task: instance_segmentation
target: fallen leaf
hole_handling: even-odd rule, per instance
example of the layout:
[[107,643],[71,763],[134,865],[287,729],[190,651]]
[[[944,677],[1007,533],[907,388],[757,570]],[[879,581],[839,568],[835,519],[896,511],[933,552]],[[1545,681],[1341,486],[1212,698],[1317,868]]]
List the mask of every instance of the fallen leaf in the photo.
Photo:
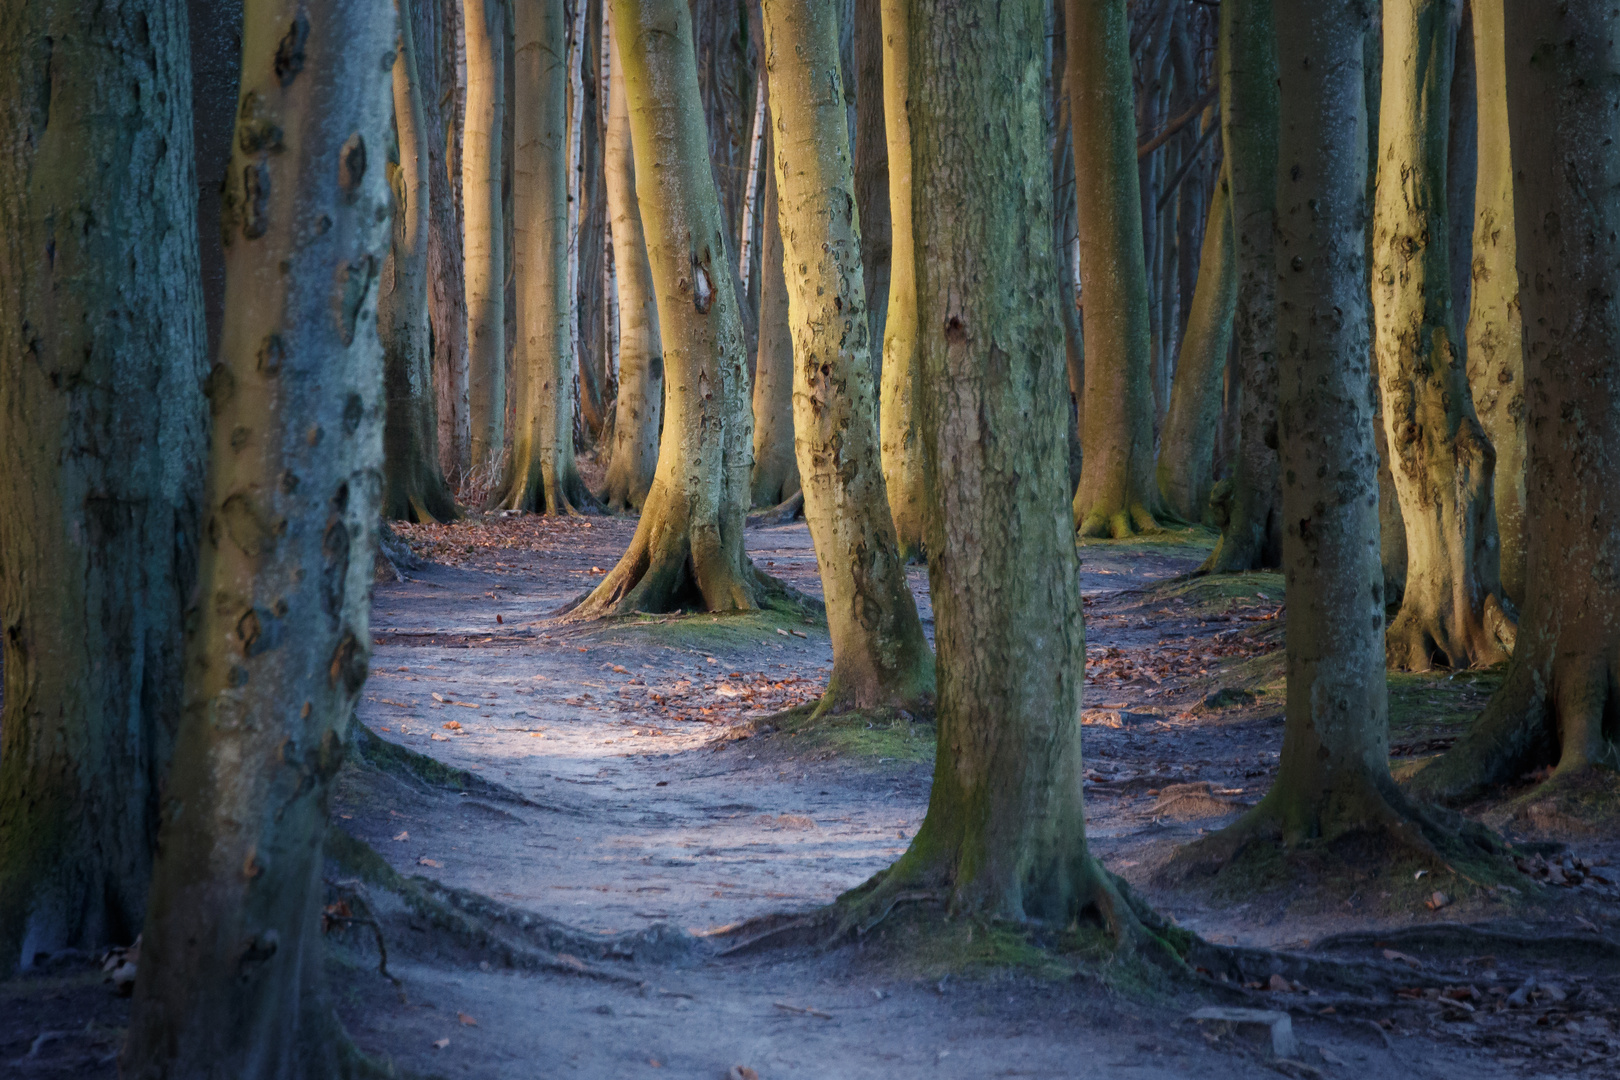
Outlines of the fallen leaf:
[[393,841],[408,841],[410,837],[408,831],[402,831],[393,837]]
[[433,700],[443,703],[447,700],[445,697],[438,692],[432,692],[431,696]]
[[433,1047],[440,1050],[447,1048],[450,1043],[450,1039],[446,1037],[432,1042]]
[[1401,962],[1406,964],[1415,969],[1423,967],[1422,962],[1411,956],[1392,949],[1385,949],[1382,954],[1386,960]]
[[442,727],[446,730],[458,731],[462,729],[462,725],[457,721],[453,720],[442,724]]
[[816,1017],[828,1020],[834,1019],[830,1013],[810,1007],[797,1006],[782,1002],[774,1002],[774,1007],[788,1012]]
[[431,741],[451,741],[451,739],[447,736],[435,732],[430,734]]
[[496,619],[497,624],[503,624],[503,618],[501,614],[497,614]]
[[1285,992],[1290,992],[1294,989],[1292,983],[1283,975],[1274,973],[1270,977],[1268,983],[1268,989],[1272,991]]
[[556,959],[563,964],[578,971],[587,971],[588,967],[581,959],[569,954],[557,954]]
[[662,1064],[658,1059],[649,1057],[647,1060],[650,1067],[657,1068],[663,1068]]
[[1426,907],[1432,911],[1437,911],[1453,902],[1452,900],[1446,893],[1439,891],[1435,891],[1425,903]]
[[436,868],[442,868],[443,864],[441,862],[425,856],[417,860],[418,864],[421,865]]
[[751,1068],[740,1065],[734,1065],[728,1073],[727,1080],[759,1080],[759,1075],[757,1071]]
[[449,703],[457,706],[464,707],[476,710],[480,708],[480,704],[457,701]]
[[464,1012],[458,1012],[457,1016],[460,1023],[465,1026],[474,1027],[478,1026],[476,1019]]

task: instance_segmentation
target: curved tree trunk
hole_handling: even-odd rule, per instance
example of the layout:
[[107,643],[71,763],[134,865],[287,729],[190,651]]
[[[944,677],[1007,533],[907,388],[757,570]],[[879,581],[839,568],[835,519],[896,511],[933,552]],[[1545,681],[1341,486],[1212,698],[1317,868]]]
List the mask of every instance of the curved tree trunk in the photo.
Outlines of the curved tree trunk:
[[1132,109],[1128,24],[1125,0],[1067,0],[1065,25],[1071,88],[1085,339],[1083,458],[1081,483],[1073,501],[1074,521],[1082,536],[1122,536],[1158,530],[1159,495],[1154,481],[1154,411],[1151,363],[1151,330],[1134,115]]
[[[784,267],[784,247],[779,214],[779,192],[774,168],[767,170],[764,193],[760,269],[761,275],[759,341],[752,395],[754,425],[751,482],[751,506],[773,507],[799,493],[802,484],[796,455],[793,407],[794,339]],[[774,138],[766,137],[766,152],[773,155]],[[768,75],[762,71],[761,76],[768,84]]]
[[785,263],[796,268],[789,306],[794,339],[793,398],[795,440],[807,519],[818,558],[834,662],[820,710],[834,711],[890,705],[909,709],[933,704],[934,666],[899,555],[880,468],[874,386],[870,369],[870,335],[846,109],[840,93],[839,20],[830,6],[793,0],[763,0],[770,113],[777,136],[772,154]]
[[[367,673],[369,600],[382,477],[382,355],[376,332],[376,283],[388,243],[387,130],[390,108],[388,70],[377,62],[395,46],[393,12],[368,0],[331,0],[309,14],[298,0],[247,0],[243,40],[243,101],[233,162],[224,341],[211,386],[218,429],[235,433],[213,445],[197,605],[188,618],[185,692],[122,1071],[137,1078],[229,1076],[245,1080],[344,1075],[354,1056],[319,992],[322,853],[330,785],[341,761],[345,732]],[[332,224],[317,235],[307,225],[313,215]]]
[[601,500],[611,511],[638,510],[644,505],[655,475],[663,400],[663,365],[656,302],[637,196],[635,165],[622,67],[616,40],[611,44],[609,117],[605,141],[604,177],[617,278],[619,329],[619,382],[611,459]]
[[746,348],[735,286],[736,275],[709,160],[708,139],[694,59],[691,17],[685,0],[613,0],[636,158],[658,164],[656,183],[640,185],[638,194],[658,303],[667,385],[665,416],[657,472],[633,540],[618,564],[574,610],[582,618],[635,611],[666,611],[689,605],[712,611],[752,610],[776,585],[752,566],[744,549],[752,427],[747,398]]
[[383,513],[386,518],[411,521],[447,521],[460,515],[439,465],[437,449],[437,404],[432,375],[432,346],[429,318],[429,167],[418,50],[414,39],[413,0],[401,0],[400,47],[393,68],[393,105],[399,155],[399,170],[393,181],[394,210],[392,247],[383,272],[378,307],[378,327],[383,346],[386,405]]
[[1178,359],[1168,415],[1165,422],[1158,467],[1158,486],[1168,508],[1185,521],[1200,521],[1207,515],[1210,492],[1214,484],[1213,467],[1216,430],[1219,424],[1237,292],[1229,186],[1224,175],[1216,178],[1203,241],[1199,275]]
[[1611,45],[1620,24],[1612,4],[1581,0],[1554,5],[1532,0],[1508,0],[1505,6],[1506,40],[1516,44],[1505,64],[1514,169],[1514,220],[1542,224],[1517,235],[1525,350],[1528,457],[1525,601],[1518,640],[1503,683],[1474,727],[1448,752],[1414,779],[1423,794],[1460,800],[1556,761],[1559,783],[1595,764],[1620,769],[1620,737],[1614,722],[1620,666],[1620,635],[1614,619],[1620,592],[1613,570],[1615,537],[1620,531],[1620,293],[1620,150],[1609,136],[1620,99],[1620,68]]
[[1393,667],[1426,670],[1438,662],[1456,669],[1489,664],[1505,658],[1499,588],[1492,496],[1494,452],[1475,416],[1463,362],[1456,347],[1451,303],[1445,169],[1456,0],[1387,0],[1383,18],[1385,55],[1380,123],[1380,172],[1375,203],[1373,296],[1382,409],[1391,468],[1407,537],[1407,578],[1401,608],[1387,631],[1387,659]]
[[1468,377],[1479,421],[1496,453],[1494,503],[1500,552],[1500,574],[1503,594],[1518,605],[1525,601],[1526,566],[1525,382],[1513,205],[1514,195],[1507,97],[1506,47],[1503,29],[1503,0],[1472,0],[1479,126],[1486,137],[1478,140],[1478,162],[1472,256],[1472,296],[1466,336]]
[[577,295],[571,296],[570,260],[577,263],[577,230],[571,234],[568,210],[569,115],[565,107],[569,78],[563,59],[574,55],[562,0],[526,0],[515,7],[514,194],[514,256],[517,338],[513,369],[513,387],[516,410],[510,460],[501,492],[492,501],[507,509],[566,514],[594,501],[584,487],[574,457],[575,347],[579,337]]
[[923,449],[919,429],[921,395],[912,204],[912,144],[907,102],[910,89],[907,0],[880,0],[883,44],[883,87],[891,226],[891,276],[882,346],[880,428],[880,451],[887,494],[902,556],[910,560],[922,553],[927,497],[924,481]]
[[0,617],[3,622],[4,707],[0,724],[0,973],[31,965],[36,954],[133,940],[144,916],[158,813],[158,787],[168,761],[180,695],[182,618],[193,582],[207,421],[201,384],[206,367],[185,5],[179,0],[121,0],[95,8],[36,0],[10,4],[0,26],[0,121],[8,135],[0,164],[0,412]]
[[505,283],[507,262],[503,221],[502,136],[505,120],[503,44],[504,16],[500,0],[464,0],[464,28],[467,78],[467,99],[463,131],[464,250],[466,273],[470,449],[472,470],[485,470],[497,463],[504,449],[506,413]]
[[1213,572],[1238,572],[1280,565],[1282,539],[1278,464],[1276,292],[1274,246],[1277,215],[1278,105],[1278,48],[1273,23],[1273,0],[1231,0],[1220,8],[1219,49],[1222,136],[1231,195],[1238,292],[1234,328],[1237,374],[1241,380],[1238,442],[1232,476],[1230,505],[1222,536],[1203,568]]

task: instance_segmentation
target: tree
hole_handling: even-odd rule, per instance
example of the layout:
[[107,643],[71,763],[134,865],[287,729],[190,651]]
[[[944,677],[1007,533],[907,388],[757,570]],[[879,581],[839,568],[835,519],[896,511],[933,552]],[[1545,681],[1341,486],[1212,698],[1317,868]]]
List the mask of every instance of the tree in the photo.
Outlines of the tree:
[[1612,4],[1578,0],[1556,5],[1507,0],[1504,39],[1515,44],[1504,62],[1513,164],[1513,220],[1533,224],[1516,237],[1525,349],[1523,353],[1527,443],[1525,600],[1516,646],[1502,684],[1476,723],[1446,754],[1417,774],[1412,784],[1423,795],[1459,800],[1543,765],[1557,764],[1553,786],[1580,784],[1595,767],[1620,768],[1620,740],[1614,725],[1616,672],[1620,672],[1620,638],[1612,619],[1620,597],[1614,571],[1620,526],[1620,305],[1620,196],[1620,150],[1607,137],[1620,99],[1620,66],[1609,44],[1620,26]]
[[1083,473],[1074,501],[1074,523],[1083,536],[1124,536],[1158,530],[1159,495],[1154,480],[1151,333],[1131,83],[1126,0],[1067,0],[1065,22],[1071,91],[1084,318]]
[[413,7],[423,0],[401,0],[400,47],[393,64],[393,101],[399,167],[390,182],[394,197],[392,246],[383,272],[378,307],[378,330],[383,345],[386,393],[385,456],[383,514],[390,519],[413,521],[447,521],[460,516],[439,464],[437,402],[433,380],[429,304],[430,177],[419,53],[415,41]]
[[585,488],[574,458],[574,350],[578,337],[578,303],[570,267],[578,262],[577,233],[568,213],[570,120],[567,107],[569,74],[563,58],[572,54],[563,0],[527,0],[515,7],[514,194],[514,240],[517,334],[513,379],[517,415],[503,491],[494,501],[507,509],[566,514],[594,501]]
[[1159,489],[1167,507],[1184,520],[1199,521],[1205,516],[1213,481],[1213,462],[1216,432],[1219,423],[1237,293],[1229,185],[1224,175],[1216,179],[1210,205],[1197,283],[1185,333],[1182,340],[1168,413],[1163,431],[1157,474]]
[[1235,376],[1240,380],[1238,438],[1226,526],[1204,569],[1214,572],[1238,572],[1279,565],[1283,527],[1279,515],[1277,407],[1277,346],[1274,247],[1277,207],[1276,165],[1278,150],[1278,55],[1271,0],[1235,0],[1220,7],[1219,48],[1222,135],[1231,194],[1237,280]]
[[882,347],[885,335],[892,253],[892,216],[888,186],[888,152],[884,100],[882,6],[880,0],[860,0],[851,4],[853,16],[849,32],[855,57],[856,113],[854,160],[857,211],[861,225],[861,255],[870,330],[871,356],[877,378],[881,381]]
[[1379,132],[1380,166],[1375,199],[1373,297],[1382,409],[1391,468],[1408,540],[1406,585],[1399,612],[1387,630],[1387,659],[1393,667],[1427,670],[1437,661],[1455,669],[1490,664],[1505,658],[1504,637],[1492,503],[1494,452],[1476,417],[1457,340],[1450,296],[1446,166],[1455,0],[1387,0],[1383,16],[1385,56]]
[[[37,954],[133,939],[144,918],[161,777],[169,759],[178,707],[183,612],[195,573],[202,454],[207,442],[205,334],[199,264],[186,10],[181,0],[118,0],[93,7],[31,0],[9,5],[0,24],[0,112],[9,147],[0,165],[0,415],[0,616],[5,684],[0,747],[0,971],[30,965]],[[221,427],[221,444],[234,441],[232,428]]]
[[[753,461],[750,484],[752,507],[773,507],[800,493],[801,479],[796,455],[793,401],[795,358],[788,290],[784,270],[784,244],[780,227],[779,192],[774,169],[766,170],[760,263],[759,330],[752,398],[753,418]],[[766,135],[766,155],[774,156],[774,136]],[[759,77],[768,88],[769,74],[762,71]]]
[[636,157],[657,180],[637,188],[658,306],[666,379],[665,417],[655,478],[630,547],[597,588],[572,610],[580,618],[638,611],[666,611],[693,604],[714,612],[754,609],[776,586],[754,568],[743,549],[752,429],[747,397],[746,349],[734,283],[736,276],[709,162],[708,139],[695,65],[691,18],[685,0],[612,0]]
[[793,420],[805,511],[819,563],[833,652],[833,669],[819,709],[830,712],[887,705],[912,708],[932,704],[933,660],[905,576],[881,473],[859,225],[839,56],[839,22],[831,6],[794,0],[763,0],[765,63],[775,137],[772,154],[785,265],[793,267],[789,306],[793,337]]
[[611,44],[610,103],[605,143],[604,176],[617,274],[619,328],[619,383],[610,463],[601,500],[611,510],[640,509],[646,501],[656,470],[663,391],[663,366],[655,294],[637,198],[635,164],[621,61],[616,40]]
[[382,478],[382,357],[375,321],[376,285],[388,241],[387,128],[390,111],[388,68],[377,61],[394,50],[393,11],[370,0],[334,0],[315,9],[295,0],[247,0],[244,20],[242,97],[229,198],[225,337],[210,385],[218,431],[211,457],[196,606],[187,619],[184,704],[172,770],[165,790],[163,821],[123,1069],[131,1077],[227,1076],[249,1078],[349,1074],[353,1048],[332,1047],[337,1022],[320,997],[320,884],[329,787],[343,757],[344,734],[367,674],[369,593]]
[[505,22],[501,0],[463,0],[467,98],[463,131],[462,186],[465,220],[464,231],[471,469],[487,469],[496,464],[505,443],[506,394],[505,287],[507,259],[503,224],[502,134],[505,124],[503,27]]

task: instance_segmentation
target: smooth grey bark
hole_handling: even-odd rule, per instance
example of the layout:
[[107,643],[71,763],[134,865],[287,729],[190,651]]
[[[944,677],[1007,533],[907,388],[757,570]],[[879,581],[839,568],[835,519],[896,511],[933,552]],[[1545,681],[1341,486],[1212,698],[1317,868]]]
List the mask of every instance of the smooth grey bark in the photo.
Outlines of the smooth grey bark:
[[[765,181],[760,262],[759,341],[752,392],[753,430],[753,460],[750,483],[752,507],[773,507],[801,492],[801,480],[796,452],[793,406],[794,348],[787,282],[784,271],[784,244],[780,226],[779,199],[775,169],[768,169]],[[768,158],[774,156],[773,138],[767,136],[765,151]],[[768,83],[768,76],[762,69],[761,76]]]
[[504,5],[498,0],[463,0],[467,84],[467,101],[463,127],[463,164],[464,239],[469,386],[470,469],[488,472],[498,463],[505,444],[507,400],[506,287],[508,264],[503,204],[505,190],[503,158],[506,126]]

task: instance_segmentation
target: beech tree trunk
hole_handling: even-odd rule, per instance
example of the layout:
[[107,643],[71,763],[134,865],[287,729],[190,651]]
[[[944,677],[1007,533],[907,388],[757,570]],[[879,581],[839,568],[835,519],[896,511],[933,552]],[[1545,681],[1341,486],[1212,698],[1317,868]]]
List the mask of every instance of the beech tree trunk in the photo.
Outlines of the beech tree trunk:
[[467,99],[463,132],[464,247],[467,295],[470,443],[471,469],[488,470],[498,464],[505,442],[506,402],[506,340],[505,287],[507,271],[503,210],[502,133],[505,125],[504,74],[504,14],[499,0],[464,0],[464,25],[467,80]]
[[1278,460],[1277,405],[1277,311],[1274,250],[1277,208],[1276,163],[1278,159],[1278,47],[1273,22],[1273,0],[1231,0],[1220,8],[1219,49],[1222,135],[1231,192],[1237,283],[1235,323],[1236,371],[1240,379],[1238,440],[1232,476],[1230,505],[1221,537],[1203,568],[1213,572],[1239,572],[1280,565],[1282,538]]
[[775,132],[772,158],[785,263],[795,268],[789,302],[793,339],[793,402],[795,441],[806,515],[819,563],[833,653],[833,668],[819,709],[826,712],[883,706],[914,708],[933,704],[934,665],[899,554],[880,466],[875,394],[870,365],[870,336],[855,189],[839,59],[839,23],[831,6],[794,0],[763,0],[765,66]]
[[193,133],[197,189],[197,228],[204,314],[207,330],[205,357],[210,363],[217,354],[223,324],[224,254],[220,228],[221,196],[231,155],[241,66],[239,51],[242,11],[242,0],[187,0],[192,83]]
[[9,4],[0,24],[0,123],[8,134],[0,161],[0,423],[0,614],[4,682],[0,753],[0,973],[32,965],[37,954],[131,941],[143,922],[158,818],[158,791],[171,751],[179,694],[183,613],[194,579],[206,422],[202,384],[206,363],[198,242],[186,9],[182,0],[119,0],[95,7],[33,0]]
[[611,459],[601,500],[611,511],[640,510],[645,502],[655,475],[663,401],[663,363],[655,295],[637,196],[635,164],[623,72],[615,32],[611,50],[609,117],[605,141],[604,186],[608,202],[618,290],[619,380]]
[[882,0],[854,0],[852,34],[855,63],[856,115],[854,146],[855,195],[861,234],[861,257],[871,343],[870,353],[876,387],[881,385],[882,345],[884,341],[892,259],[892,223],[888,184],[888,152],[884,102]]
[[[434,340],[434,374],[438,408],[440,465],[445,476],[458,487],[471,467],[467,290],[463,240],[461,189],[463,163],[461,153],[462,113],[457,74],[462,48],[463,0],[429,0],[436,43],[434,58],[434,108],[428,110],[429,126],[436,144],[430,152],[431,174],[430,197],[431,228],[429,242],[430,318]],[[429,61],[424,37],[419,37],[420,65]]]
[[1437,663],[1458,669],[1505,660],[1511,633],[1499,603],[1498,560],[1492,499],[1494,452],[1476,417],[1456,339],[1450,294],[1446,167],[1455,0],[1387,0],[1383,18],[1385,55],[1380,123],[1380,167],[1375,205],[1373,296],[1382,409],[1391,468],[1407,537],[1407,576],[1401,607],[1386,634],[1390,666],[1425,671]]
[[384,266],[378,306],[378,328],[383,347],[386,406],[383,514],[395,520],[444,522],[460,515],[439,465],[437,449],[437,404],[432,374],[432,345],[429,316],[429,285],[430,181],[419,56],[415,41],[413,4],[422,0],[400,0],[399,49],[393,65],[393,107],[399,159],[396,175],[390,179],[394,201],[392,248]]
[[[780,225],[779,192],[774,168],[767,170],[762,201],[761,286],[760,290],[759,341],[752,392],[753,434],[753,461],[750,484],[751,506],[773,507],[801,492],[801,479],[796,455],[793,395],[795,360],[793,332],[784,267],[784,244]],[[766,136],[766,153],[774,157],[774,138]],[[768,84],[768,75],[762,67],[760,78]]]
[[570,292],[577,279],[578,231],[568,212],[570,123],[578,136],[578,116],[571,120],[566,107],[570,76],[563,58],[576,57],[562,0],[526,0],[515,7],[514,194],[514,239],[517,334],[513,373],[516,414],[510,462],[497,503],[506,509],[565,514],[592,502],[578,471],[574,456],[575,349],[579,336],[577,293]]
[[[370,586],[381,501],[384,406],[381,349],[376,330],[377,278],[388,245],[387,130],[391,106],[387,67],[378,63],[395,45],[393,12],[368,0],[331,0],[313,11],[296,0],[248,0],[244,22],[242,96],[229,200],[225,337],[210,387],[217,429],[233,436],[213,442],[196,606],[187,616],[185,692],[122,1071],[136,1078],[228,1076],[247,1079],[349,1075],[355,1056],[322,998],[319,907],[329,787],[342,759],[343,737],[367,673]],[[319,233],[308,228],[315,216],[332,225]]]
[[1615,726],[1617,676],[1620,672],[1620,634],[1613,615],[1620,606],[1614,547],[1620,526],[1620,264],[1620,150],[1611,139],[1613,118],[1620,105],[1620,64],[1611,45],[1620,24],[1612,3],[1584,0],[1549,5],[1535,0],[1506,0],[1505,19],[1507,103],[1514,165],[1513,220],[1532,224],[1516,236],[1525,349],[1523,353],[1528,461],[1525,601],[1516,646],[1503,683],[1469,733],[1413,781],[1417,790],[1428,796],[1462,800],[1540,766],[1557,763],[1553,784],[1567,783],[1593,766],[1620,769],[1620,736]]
[[1132,107],[1128,26],[1125,0],[1067,0],[1065,22],[1071,89],[1085,339],[1083,461],[1081,482],[1073,502],[1074,522],[1082,536],[1123,536],[1158,530],[1159,497],[1154,476],[1154,411],[1151,362],[1151,331],[1135,121]]
[[1229,186],[1224,174],[1216,179],[1203,240],[1203,252],[1191,311],[1179,353],[1169,410],[1165,423],[1158,466],[1158,486],[1168,508],[1183,520],[1197,522],[1208,516],[1210,492],[1214,484],[1213,466],[1216,431],[1219,424],[1237,294]]

